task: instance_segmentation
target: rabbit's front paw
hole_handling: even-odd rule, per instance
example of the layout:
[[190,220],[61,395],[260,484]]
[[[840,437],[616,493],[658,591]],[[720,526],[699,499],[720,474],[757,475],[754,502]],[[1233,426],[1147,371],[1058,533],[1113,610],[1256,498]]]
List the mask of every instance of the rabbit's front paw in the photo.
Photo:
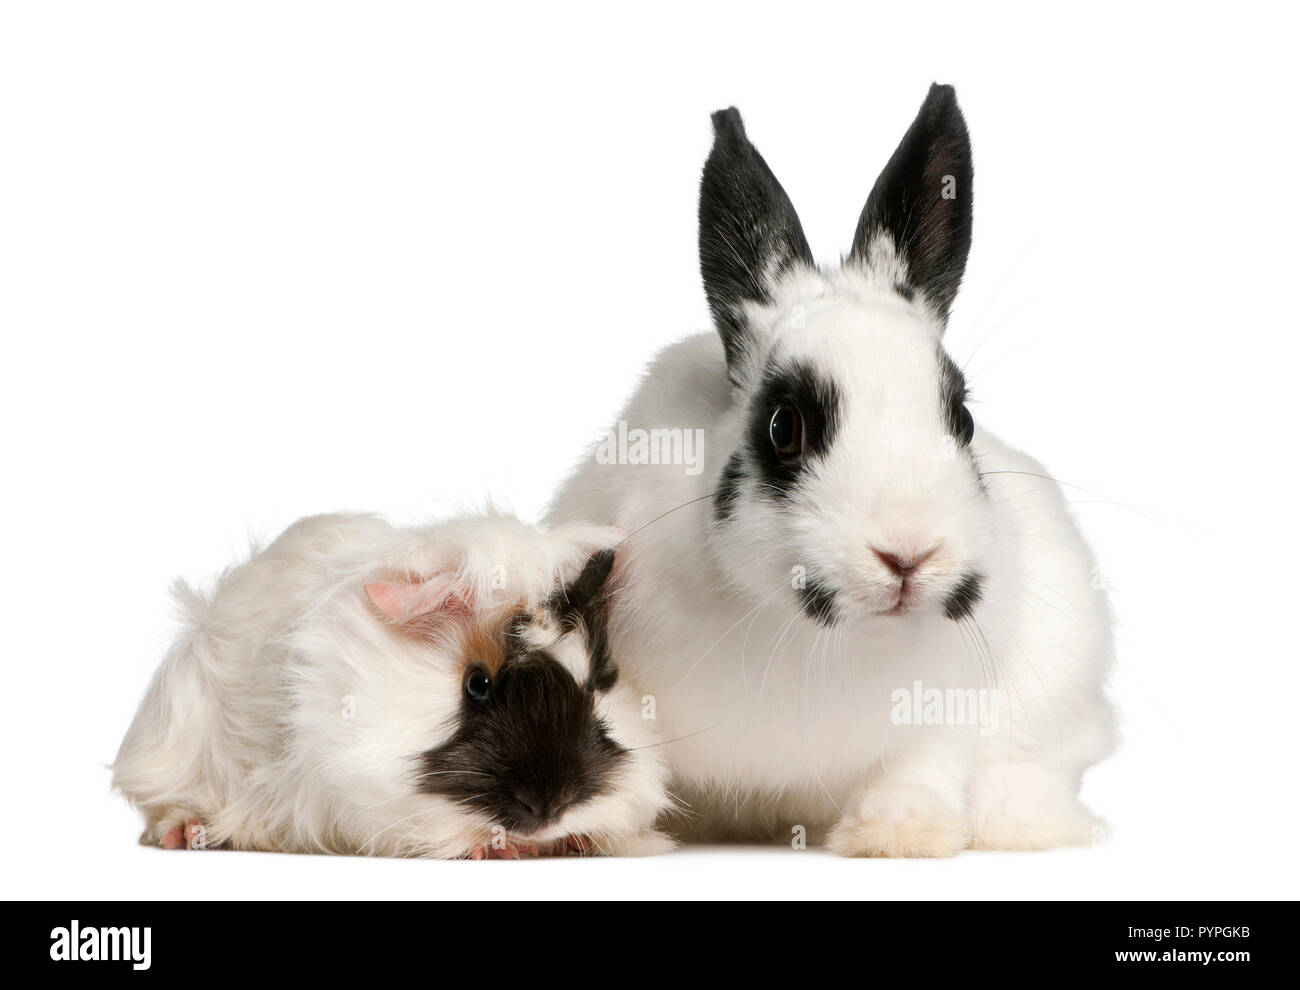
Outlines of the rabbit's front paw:
[[1098,845],[1107,839],[1107,826],[1082,803],[1076,794],[1077,784],[1072,778],[1037,764],[1023,763],[982,768],[973,777],[969,814],[973,836],[972,847],[980,849],[1013,850],[1038,850],[1069,846]]
[[969,838],[962,814],[939,794],[921,787],[888,787],[869,790],[854,813],[848,815],[832,829],[827,838],[827,847],[838,855],[850,857],[916,857],[929,858],[953,856],[967,846]]

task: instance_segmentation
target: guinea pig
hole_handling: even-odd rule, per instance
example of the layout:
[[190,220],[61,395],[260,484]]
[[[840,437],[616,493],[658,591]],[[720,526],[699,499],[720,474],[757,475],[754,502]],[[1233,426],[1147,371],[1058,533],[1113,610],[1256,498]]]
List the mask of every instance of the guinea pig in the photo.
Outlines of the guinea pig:
[[205,848],[478,859],[567,853],[644,854],[671,848],[653,824],[667,807],[666,770],[638,699],[620,679],[606,639],[607,584],[619,531],[578,522],[543,532],[506,515],[487,513],[420,528],[399,528],[365,515],[329,515],[301,519],[264,550],[223,574],[209,598],[177,582],[185,627],[156,672],[113,765],[113,783],[146,817],[142,842],[169,848]]

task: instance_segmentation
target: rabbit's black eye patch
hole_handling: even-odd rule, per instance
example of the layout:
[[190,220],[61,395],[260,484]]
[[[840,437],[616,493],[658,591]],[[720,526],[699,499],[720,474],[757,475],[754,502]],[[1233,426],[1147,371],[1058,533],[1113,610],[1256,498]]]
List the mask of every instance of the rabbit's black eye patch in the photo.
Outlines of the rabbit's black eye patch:
[[732,454],[724,468],[715,491],[713,500],[715,517],[723,521],[730,519],[739,499],[741,485],[746,476],[741,454],[737,452]]
[[949,434],[963,447],[969,446],[973,437],[974,429],[973,419],[966,405],[967,388],[963,374],[946,352],[940,351],[940,400]]
[[837,386],[803,361],[769,367],[751,405],[747,449],[749,462],[765,496],[783,497],[809,459],[824,455],[835,438],[840,415],[840,396]]

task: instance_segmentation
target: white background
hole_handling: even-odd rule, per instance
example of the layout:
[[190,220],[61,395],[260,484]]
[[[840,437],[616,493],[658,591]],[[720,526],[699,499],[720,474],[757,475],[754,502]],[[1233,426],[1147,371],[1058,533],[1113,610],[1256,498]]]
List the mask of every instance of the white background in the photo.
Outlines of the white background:
[[[3,894],[28,897],[835,896],[860,897],[1275,897],[1296,895],[1297,613],[1296,590],[1297,152],[1292,23],[1283,5],[826,5],[780,4],[535,5],[8,3],[0,16],[0,401],[4,427],[3,658]],[[652,860],[441,863],[222,853],[172,855],[136,846],[136,816],[108,790],[107,765],[173,629],[166,589],[173,575],[203,578],[301,514],[359,508],[415,520],[494,495],[533,519],[585,444],[614,416],[647,359],[663,344],[708,325],[695,257],[697,176],[710,142],[709,111],[734,103],[800,211],[815,254],[830,262],[846,249],[867,191],[934,79],[955,84],[972,133],[976,168],[975,246],[948,336],[991,428],[1043,459],[1062,481],[1103,560],[1121,625],[1114,693],[1125,723],[1123,749],[1087,777],[1085,796],[1115,827],[1107,847],[1037,854],[967,853],[948,861],[837,861],[817,851],[695,849]]]

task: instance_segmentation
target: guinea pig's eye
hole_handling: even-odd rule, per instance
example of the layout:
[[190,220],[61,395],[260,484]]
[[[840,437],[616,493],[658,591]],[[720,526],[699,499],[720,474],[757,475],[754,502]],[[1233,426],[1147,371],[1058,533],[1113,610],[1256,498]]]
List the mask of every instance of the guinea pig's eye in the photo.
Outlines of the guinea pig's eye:
[[465,691],[468,697],[473,701],[480,704],[486,703],[489,699],[491,694],[491,682],[487,674],[480,668],[475,668],[469,674],[465,681]]
[[775,409],[770,420],[769,429],[770,438],[776,452],[783,461],[792,461],[797,459],[803,454],[805,438],[802,417],[797,408],[788,404],[782,404]]

